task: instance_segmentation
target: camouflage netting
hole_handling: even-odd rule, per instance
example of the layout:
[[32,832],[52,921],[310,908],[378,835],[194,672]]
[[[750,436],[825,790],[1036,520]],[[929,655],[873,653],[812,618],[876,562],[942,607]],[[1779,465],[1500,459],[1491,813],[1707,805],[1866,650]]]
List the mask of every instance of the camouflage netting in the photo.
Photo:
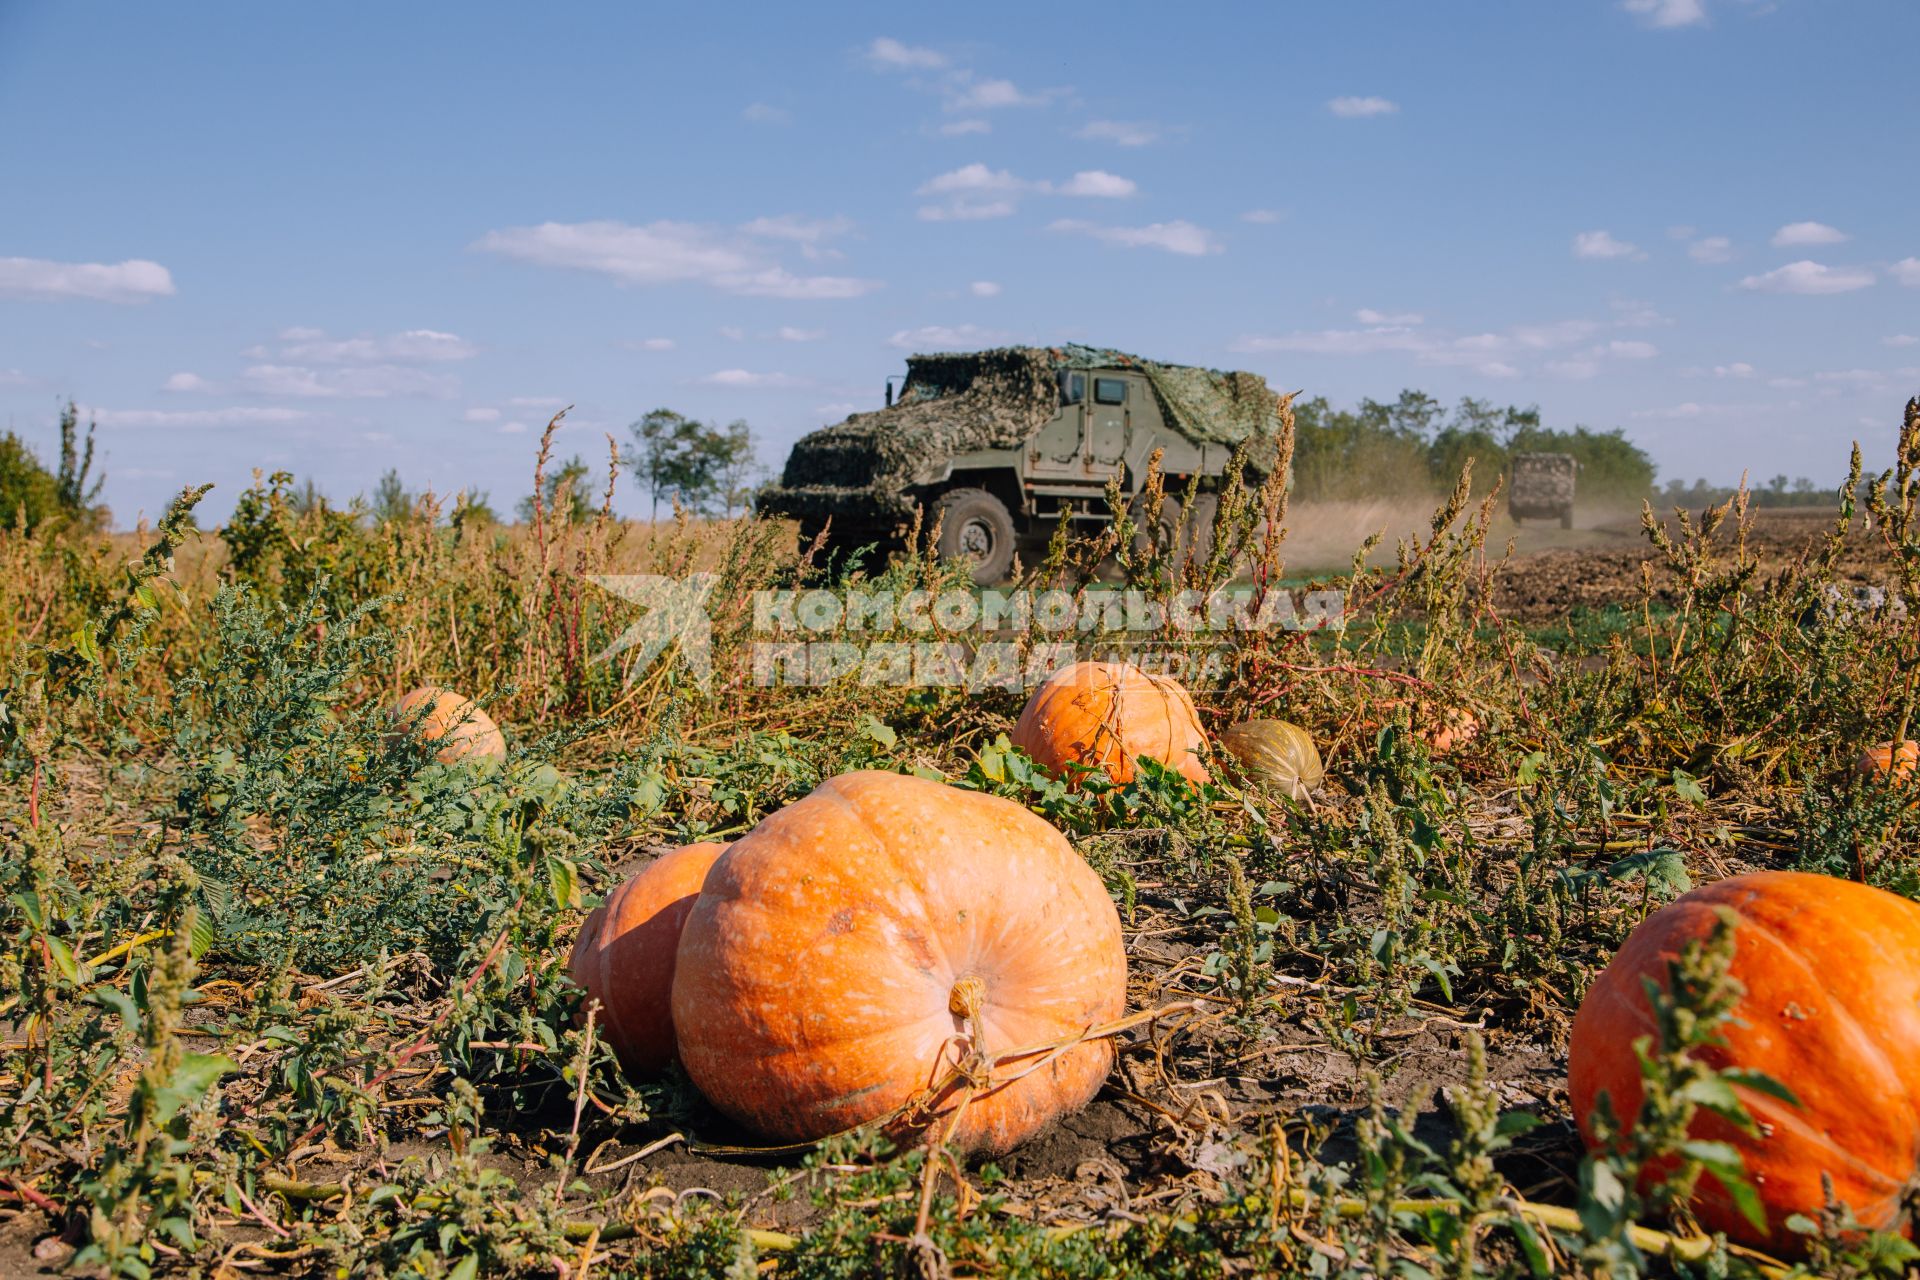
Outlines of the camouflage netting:
[[1169,425],[1198,442],[1236,444],[1252,435],[1271,439],[1279,429],[1276,399],[1263,378],[1253,374],[1162,364],[1108,349],[1073,345],[1057,348],[1006,348],[974,353],[913,356],[908,363],[908,379],[891,408],[850,416],[845,422],[810,435],[791,453],[782,481],[783,490],[867,490],[880,514],[900,514],[912,509],[908,488],[930,482],[950,457],[973,450],[1017,446],[1051,419],[1058,408],[1057,374],[1064,369],[1132,368],[1146,375]]

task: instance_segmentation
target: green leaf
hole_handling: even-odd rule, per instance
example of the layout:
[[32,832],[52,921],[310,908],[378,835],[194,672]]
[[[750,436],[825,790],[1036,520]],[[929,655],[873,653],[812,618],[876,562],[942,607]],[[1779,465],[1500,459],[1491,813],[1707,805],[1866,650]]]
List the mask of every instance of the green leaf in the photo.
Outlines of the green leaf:
[[1672,770],[1672,781],[1673,789],[1678,797],[1693,805],[1703,805],[1707,803],[1708,798],[1706,793],[1695,778],[1677,767]]
[[576,869],[571,861],[557,857],[548,857],[547,864],[550,891],[555,906],[564,909],[580,906],[580,893]]
[[100,657],[96,639],[89,625],[83,624],[72,633],[71,641],[74,651],[89,664],[98,665]]
[[223,1054],[185,1053],[168,1082],[155,1092],[156,1118],[163,1124],[184,1107],[198,1100],[224,1076],[238,1070],[237,1064]]
[[1515,1213],[1508,1220],[1532,1276],[1541,1278],[1549,1277],[1552,1273],[1548,1254],[1532,1222],[1521,1214]]
[[42,939],[56,969],[70,982],[79,981],[78,965],[68,944],[60,938],[51,934],[43,934]]
[[474,1254],[468,1254],[459,1261],[448,1274],[448,1280],[474,1280],[478,1273],[478,1256]]
[[190,955],[196,959],[205,954],[212,946],[217,937],[217,930],[211,915],[207,913],[195,913],[189,940]]
[[1770,1096],[1797,1108],[1803,1107],[1803,1103],[1789,1087],[1765,1072],[1750,1068],[1732,1067],[1720,1071],[1721,1077],[1747,1089]]

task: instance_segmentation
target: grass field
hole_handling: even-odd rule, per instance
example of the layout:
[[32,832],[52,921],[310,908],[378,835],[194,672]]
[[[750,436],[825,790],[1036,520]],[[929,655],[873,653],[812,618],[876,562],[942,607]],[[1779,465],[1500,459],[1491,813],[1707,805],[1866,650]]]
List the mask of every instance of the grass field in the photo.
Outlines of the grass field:
[[[1863,746],[1901,736],[1913,709],[1920,637],[1902,609],[1853,607],[1857,584],[1920,599],[1920,406],[1876,508],[1754,515],[1733,507],[1509,553],[1498,507],[1460,494],[1356,568],[1365,520],[1285,511],[1279,492],[1223,504],[1223,548],[1271,517],[1311,534],[1196,565],[1151,549],[1121,564],[1127,587],[1158,600],[1238,574],[1340,591],[1347,630],[1235,632],[1216,679],[1193,690],[1210,732],[1257,713],[1306,725],[1328,763],[1326,785],[1302,803],[1242,778],[1224,758],[1204,788],[1163,770],[1070,788],[1035,771],[1003,742],[1025,698],[1017,689],[755,682],[753,592],[820,585],[788,527],[751,520],[628,526],[604,516],[507,528],[451,525],[434,502],[387,524],[292,505],[287,486],[263,481],[222,529],[194,532],[186,498],[156,528],[100,541],[0,533],[0,648],[9,664],[0,733],[0,972],[0,1273],[380,1275],[1177,1276],[1902,1275],[1912,1251],[1827,1224],[1792,1264],[1701,1237],[1639,1173],[1700,1167],[1676,1146],[1586,1157],[1566,1097],[1568,1024],[1584,992],[1637,921],[1689,886],[1757,867],[1814,870],[1920,897],[1919,810],[1849,771]],[[1125,927],[1131,1011],[1157,1013],[1120,1034],[1115,1069],[1093,1105],[991,1163],[891,1152],[874,1132],[776,1151],[724,1121],[678,1074],[630,1081],[580,1019],[567,953],[590,906],[668,846],[737,836],[839,772],[913,771],[1020,801],[1062,830],[1110,889]],[[597,659],[640,615],[591,576],[712,574],[709,682],[678,657]],[[399,693],[430,682],[472,695],[508,730],[505,765],[437,764],[388,719]],[[856,586],[937,593],[958,586],[954,569],[908,554]],[[1031,582],[1083,592],[1103,549],[1055,543]],[[1464,715],[1478,732],[1442,754],[1423,735]],[[1650,1046],[1655,1060],[1684,1059],[1693,1042]]]

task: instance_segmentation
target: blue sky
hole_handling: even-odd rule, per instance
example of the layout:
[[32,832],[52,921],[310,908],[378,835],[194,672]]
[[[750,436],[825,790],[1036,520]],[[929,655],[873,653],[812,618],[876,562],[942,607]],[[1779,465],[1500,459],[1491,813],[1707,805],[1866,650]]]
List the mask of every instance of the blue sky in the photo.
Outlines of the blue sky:
[[1184,19],[1148,5],[804,6],[0,3],[0,417],[47,451],[58,403],[70,395],[97,416],[117,521],[156,511],[182,484],[215,480],[209,511],[223,516],[253,467],[289,469],[346,498],[393,466],[413,485],[484,488],[503,509],[527,490],[538,431],[558,404],[576,405],[560,447],[603,459],[604,438],[655,406],[754,424],[772,466],[803,431],[876,404],[909,350],[1079,339],[1173,360],[1244,369],[1343,403],[1408,387],[1541,405],[1548,423],[1623,428],[1671,476],[1841,476],[1849,439],[1885,463],[1902,402],[1920,388],[1920,10],[1911,0],[1400,0],[1203,6]]

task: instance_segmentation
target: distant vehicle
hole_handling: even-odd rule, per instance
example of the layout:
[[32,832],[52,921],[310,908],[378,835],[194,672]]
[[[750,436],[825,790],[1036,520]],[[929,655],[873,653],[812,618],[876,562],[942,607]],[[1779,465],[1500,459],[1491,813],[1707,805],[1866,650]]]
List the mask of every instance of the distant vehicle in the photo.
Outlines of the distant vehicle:
[[1064,514],[1091,529],[1111,521],[1105,486],[1117,476],[1126,499],[1136,499],[1144,485],[1150,455],[1159,448],[1168,495],[1176,500],[1199,478],[1188,527],[1210,531],[1223,476],[1243,441],[1248,479],[1258,484],[1278,458],[1279,401],[1259,375],[1153,362],[1111,350],[1074,345],[913,356],[896,401],[889,381],[887,407],[813,432],[793,447],[779,484],[762,490],[757,510],[798,519],[804,545],[828,528],[832,546],[894,545],[920,509],[928,526],[941,522],[936,552],[945,559],[972,558],[976,584],[1004,581],[1019,543],[1044,539]]
[[1556,453],[1523,453],[1512,456],[1512,473],[1509,488],[1509,514],[1516,524],[1525,519],[1558,519],[1563,530],[1572,528],[1577,462],[1573,455]]

